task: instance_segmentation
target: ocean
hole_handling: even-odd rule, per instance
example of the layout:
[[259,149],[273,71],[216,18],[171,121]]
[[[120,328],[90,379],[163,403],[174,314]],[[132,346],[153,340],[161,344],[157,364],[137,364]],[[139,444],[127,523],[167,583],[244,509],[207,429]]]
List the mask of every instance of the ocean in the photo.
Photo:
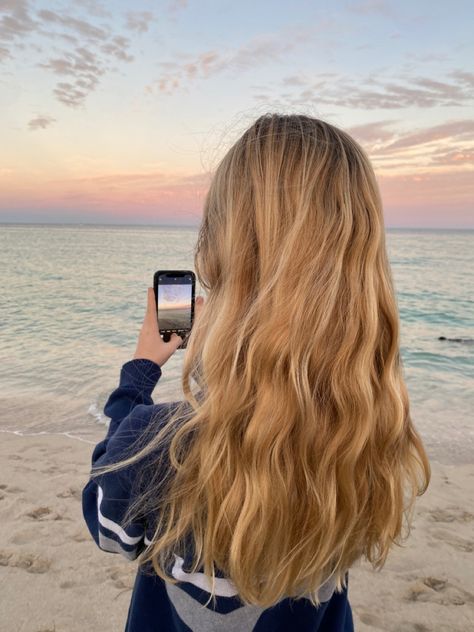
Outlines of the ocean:
[[[0,317],[0,380],[1,386],[0,431],[21,434],[64,433],[73,439],[95,443],[105,434],[108,420],[103,414],[103,407],[110,393],[117,386],[121,364],[132,358],[145,310],[147,287],[152,286],[153,274],[157,269],[180,268],[193,269],[193,252],[198,229],[139,226],[2,224],[0,228],[0,266],[2,291]],[[410,396],[412,419],[423,440],[430,458],[446,464],[474,462],[474,231],[446,230],[387,229],[387,241],[401,319],[401,351],[404,373]],[[163,373],[153,395],[154,402],[182,400],[181,375],[183,351],[178,350],[163,367]],[[439,340],[442,336],[460,341]]]

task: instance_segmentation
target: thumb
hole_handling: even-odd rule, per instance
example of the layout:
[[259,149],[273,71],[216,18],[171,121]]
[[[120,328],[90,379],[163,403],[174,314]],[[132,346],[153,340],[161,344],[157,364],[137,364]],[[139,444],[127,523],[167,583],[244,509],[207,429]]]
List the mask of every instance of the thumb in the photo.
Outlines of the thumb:
[[205,302],[205,298],[201,296],[197,296],[195,300],[194,309],[194,319],[196,320],[198,319],[200,315]]
[[169,341],[166,344],[171,347],[171,348],[176,349],[182,344],[183,340],[184,339],[175,332],[173,332],[171,336]]

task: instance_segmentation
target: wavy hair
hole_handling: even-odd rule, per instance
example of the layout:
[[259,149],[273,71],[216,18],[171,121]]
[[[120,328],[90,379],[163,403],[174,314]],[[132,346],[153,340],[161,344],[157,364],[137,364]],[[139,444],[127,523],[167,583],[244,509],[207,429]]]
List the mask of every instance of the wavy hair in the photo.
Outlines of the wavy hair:
[[[371,163],[363,149],[349,134],[325,121],[305,115],[268,113],[259,117],[228,150],[216,168],[206,198],[194,256],[195,271],[208,298],[190,335],[183,363],[182,382],[184,397],[165,424],[151,425],[137,452],[115,464],[92,470],[93,476],[120,468],[144,458],[139,496],[128,516],[155,516],[155,533],[151,543],[139,556],[140,565],[149,561],[160,578],[176,583],[166,568],[174,553],[193,542],[193,571],[202,565],[214,588],[216,567],[233,582],[243,602],[269,607],[286,597],[308,597],[316,607],[320,602],[316,591],[331,576],[336,578],[336,591],[343,591],[346,571],[363,556],[378,570],[384,565],[392,545],[401,545],[410,532],[415,500],[428,489],[431,471],[427,454],[412,421],[399,348],[399,313],[386,248],[381,197]],[[407,534],[403,534],[403,518],[407,519]],[[192,378],[200,389],[193,393]]]

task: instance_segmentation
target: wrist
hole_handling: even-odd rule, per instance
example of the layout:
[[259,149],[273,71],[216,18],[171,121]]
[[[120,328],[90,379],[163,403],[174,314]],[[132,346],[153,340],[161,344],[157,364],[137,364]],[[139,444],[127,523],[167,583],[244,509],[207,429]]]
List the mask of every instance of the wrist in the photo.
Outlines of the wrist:
[[160,367],[161,369],[162,364],[159,358],[146,354],[135,353],[132,359],[133,360],[139,360],[151,362]]
[[131,386],[141,392],[151,394],[162,373],[160,365],[154,360],[152,360],[148,357],[136,357],[124,363],[121,369],[120,386]]

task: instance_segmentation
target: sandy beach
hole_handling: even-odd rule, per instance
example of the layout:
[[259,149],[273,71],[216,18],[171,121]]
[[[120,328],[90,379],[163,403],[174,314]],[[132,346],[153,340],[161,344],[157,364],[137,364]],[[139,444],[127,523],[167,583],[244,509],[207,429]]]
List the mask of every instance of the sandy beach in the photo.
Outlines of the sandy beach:
[[[120,632],[124,627],[137,565],[118,555],[103,552],[96,547],[83,521],[81,506],[81,491],[86,482],[93,445],[60,435],[23,436],[1,433],[0,527],[1,531],[0,568],[2,595],[0,606],[0,629],[4,632],[82,632],[86,630]],[[466,632],[474,627],[474,464],[450,466],[432,462],[432,482],[426,494],[418,499],[411,535],[402,548],[395,546],[383,570],[375,572],[365,560],[352,568],[349,581],[349,597],[353,610],[356,630],[362,632]]]

